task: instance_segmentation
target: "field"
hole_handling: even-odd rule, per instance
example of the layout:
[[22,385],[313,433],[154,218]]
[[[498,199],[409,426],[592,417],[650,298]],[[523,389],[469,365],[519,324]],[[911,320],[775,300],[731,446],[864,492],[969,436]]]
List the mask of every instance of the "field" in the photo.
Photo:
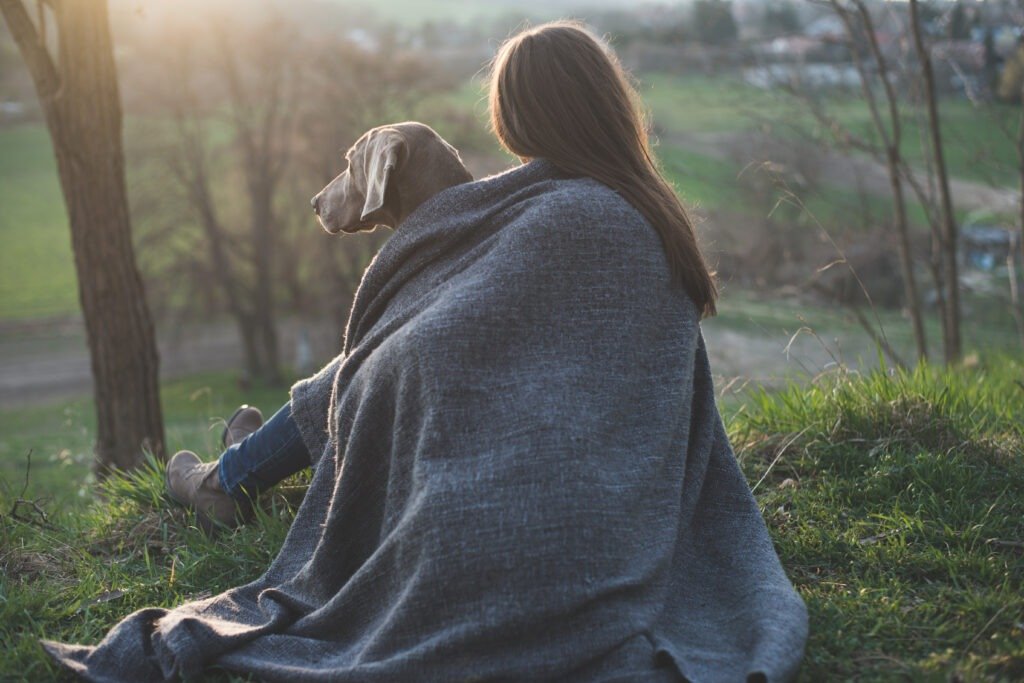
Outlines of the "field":
[[[643,74],[640,90],[651,111],[654,122],[668,134],[684,132],[718,133],[770,128],[780,135],[795,136],[797,130],[802,130],[813,139],[827,140],[827,132],[821,129],[810,113],[787,93],[750,87],[735,77],[680,76],[669,74]],[[941,120],[945,137],[944,149],[952,176],[981,182],[1013,186],[1018,182],[1015,170],[1017,164],[1011,136],[1015,135],[1019,110],[1009,105],[993,105],[989,108],[976,106],[961,97],[941,102]],[[827,112],[854,133],[873,140],[875,135],[868,108],[859,94],[845,96],[833,94],[824,105]],[[908,119],[903,134],[903,153],[912,162],[921,164],[925,155],[919,111],[905,109]]]
[[65,209],[56,174],[55,164],[46,129],[39,123],[0,128],[0,243],[3,247],[0,251],[0,320],[28,318],[75,312],[78,307],[78,296]]
[[[640,84],[642,95],[650,108],[658,140],[657,152],[669,177],[685,200],[706,215],[724,207],[758,219],[772,211],[780,193],[758,200],[743,194],[737,176],[757,173],[742,161],[715,152],[714,145],[693,143],[707,136],[742,136],[763,127],[765,121],[799,122],[813,132],[813,124],[797,114],[791,99],[747,86],[737,79],[644,73]],[[47,134],[42,124],[24,124],[0,129],[0,244],[0,322],[77,312],[77,292],[64,211]],[[953,101],[943,104],[951,169],[957,177],[981,181],[995,179],[1004,184],[1013,184],[1011,149],[1003,143],[996,125],[978,125],[980,114],[964,101]],[[891,201],[885,196],[862,196],[849,187],[823,186],[801,198],[820,223],[839,232],[855,225],[862,210],[884,222],[891,212]],[[451,136],[491,156],[497,151],[483,132],[481,89],[475,81],[443,100],[451,106],[473,115],[480,123],[480,135],[452,129]],[[869,121],[864,105],[855,99],[839,99],[834,106],[838,117],[853,127],[864,129]],[[919,139],[912,126],[905,137],[909,158],[921,158]],[[923,209],[911,202],[911,219],[923,224]],[[1012,112],[1000,108],[993,114],[1008,123]],[[426,107],[423,115],[429,117],[434,110]],[[437,126],[446,134],[444,122]]]

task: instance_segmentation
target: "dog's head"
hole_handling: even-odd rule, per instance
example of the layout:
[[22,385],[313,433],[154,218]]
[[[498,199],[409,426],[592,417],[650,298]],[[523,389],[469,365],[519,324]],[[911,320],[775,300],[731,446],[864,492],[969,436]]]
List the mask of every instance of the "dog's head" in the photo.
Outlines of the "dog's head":
[[379,225],[395,228],[421,203],[441,190],[473,179],[462,164],[457,151],[428,126],[413,121],[374,128],[362,135],[346,153],[347,168],[314,197],[311,202],[323,228],[331,234],[370,230]]

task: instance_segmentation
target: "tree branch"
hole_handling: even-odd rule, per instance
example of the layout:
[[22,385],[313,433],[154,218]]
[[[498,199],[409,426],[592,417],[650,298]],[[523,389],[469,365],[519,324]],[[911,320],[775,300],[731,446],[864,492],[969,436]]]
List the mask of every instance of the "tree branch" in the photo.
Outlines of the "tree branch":
[[[833,9],[843,22],[850,42],[850,52],[861,83],[862,91],[865,100],[868,105],[872,120],[884,146],[889,150],[892,146],[889,132],[882,121],[870,80],[857,43],[857,28],[849,11],[837,0],[832,0]],[[861,17],[865,32],[872,32],[874,28]],[[863,6],[855,2],[856,6],[859,12]]]
[[22,0],[0,0],[0,12],[3,16],[7,26],[19,49],[32,77],[38,94],[44,105],[58,93],[60,86],[60,75],[25,7]]

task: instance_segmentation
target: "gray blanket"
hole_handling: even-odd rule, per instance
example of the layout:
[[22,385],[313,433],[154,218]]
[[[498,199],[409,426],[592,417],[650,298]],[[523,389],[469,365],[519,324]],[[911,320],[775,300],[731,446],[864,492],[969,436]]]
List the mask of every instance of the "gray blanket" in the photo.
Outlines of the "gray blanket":
[[153,681],[195,676],[211,665],[276,681],[673,681],[785,680],[799,667],[807,631],[806,609],[783,572],[760,513],[734,458],[718,413],[696,308],[670,276],[657,233],[626,201],[594,180],[565,178],[547,161],[537,160],[501,175],[447,189],[419,208],[388,241],[365,273],[353,306],[341,357],[292,389],[292,409],[315,460],[313,481],[282,548],[266,574],[251,584],[171,610],[145,609],[126,617],[97,647],[44,643],[50,654],[68,668],[94,681]]

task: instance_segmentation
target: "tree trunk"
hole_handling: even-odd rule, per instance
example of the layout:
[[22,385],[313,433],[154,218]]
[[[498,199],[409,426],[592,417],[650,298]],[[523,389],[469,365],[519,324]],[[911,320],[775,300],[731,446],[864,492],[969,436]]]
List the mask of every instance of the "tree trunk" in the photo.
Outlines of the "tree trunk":
[[[1018,166],[1019,196],[1018,210],[1019,214],[1019,223],[1018,246],[1020,261],[1020,266],[1017,273],[1011,279],[1011,293],[1012,299],[1016,306],[1016,316],[1018,323],[1018,332],[1022,348],[1024,350],[1024,297],[1020,297],[1020,287],[1018,283],[1018,278],[1024,279],[1024,83],[1022,83],[1016,146]],[[1009,259],[1011,266],[1015,257],[1011,252]]]
[[279,347],[276,324],[274,293],[272,283],[275,277],[274,258],[275,247],[273,210],[271,203],[275,188],[273,182],[265,181],[250,187],[250,201],[252,209],[252,227],[255,273],[255,299],[253,308],[255,321],[259,336],[259,347],[262,353],[263,373],[262,379],[273,386],[283,381],[280,369]]
[[[902,128],[897,98],[890,76],[887,62],[879,44],[876,30],[869,10],[862,0],[854,0],[854,6],[861,22],[855,25],[853,12],[838,0],[831,0],[831,7],[843,22],[850,45],[850,50],[875,129],[885,148],[885,157],[894,203],[894,218],[906,305],[910,314],[918,362],[927,361],[927,342],[920,299],[914,270],[903,182],[901,174],[902,162],[901,152]],[[871,81],[871,75],[861,56],[858,44],[861,37],[865,39],[882,85],[889,118],[889,128],[885,126]],[[882,154],[872,145],[870,152],[878,159]]]
[[258,342],[258,327],[252,316],[237,309],[232,309],[232,315],[235,319],[243,351],[243,362],[245,370],[245,380],[250,381],[256,378],[262,378],[264,374],[264,366]]
[[0,0],[0,8],[33,76],[50,133],[69,219],[80,298],[89,344],[97,419],[97,436],[94,469],[101,479],[113,469],[129,470],[141,462],[144,448],[159,457],[164,457],[164,436],[158,386],[158,360],[154,331],[134,255],[125,180],[120,101],[105,0],[73,0],[53,3],[59,43],[59,64],[54,64],[40,34],[36,32],[20,0]]
[[[905,198],[901,176],[901,161],[902,127],[896,93],[891,80],[886,60],[878,42],[878,36],[869,11],[862,1],[858,0],[857,5],[883,85],[890,118],[891,136],[887,135],[863,68],[858,61],[858,68],[876,127],[886,142],[886,157],[893,196],[900,258],[904,281],[905,296],[911,317],[918,362],[927,362],[927,344],[921,303],[914,270]],[[856,40],[851,31],[850,40]]]
[[948,364],[958,361],[962,355],[960,321],[959,286],[957,256],[957,230],[949,186],[948,173],[944,157],[934,83],[934,75],[929,53],[923,41],[919,15],[918,0],[910,0],[911,29],[918,58],[920,62],[928,114],[930,138],[934,156],[941,211],[941,260],[944,283],[946,287],[946,307],[943,319],[943,331],[945,359]]
[[914,271],[907,216],[902,182],[900,177],[898,151],[894,148],[890,147],[887,153],[891,189],[893,193],[898,242],[898,251],[904,283],[904,294],[910,314],[914,336],[918,362],[927,362],[927,345],[920,300]]

